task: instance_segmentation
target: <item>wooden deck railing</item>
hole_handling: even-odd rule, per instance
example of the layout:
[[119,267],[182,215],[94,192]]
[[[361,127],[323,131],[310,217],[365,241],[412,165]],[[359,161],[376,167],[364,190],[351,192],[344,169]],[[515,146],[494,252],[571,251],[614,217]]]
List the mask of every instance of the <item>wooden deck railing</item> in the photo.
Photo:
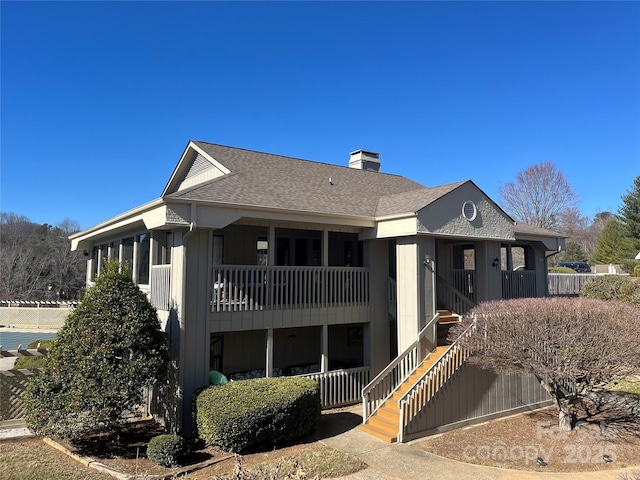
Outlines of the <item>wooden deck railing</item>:
[[156,265],[151,266],[150,277],[150,302],[157,310],[168,310],[170,307],[170,296],[171,274],[171,265]]
[[368,305],[370,296],[369,269],[353,267],[304,267],[220,265],[213,268],[213,285],[211,301],[212,312],[302,308],[315,308],[339,306],[357,306]]
[[320,394],[321,404],[323,408],[330,408],[359,403],[363,386],[368,384],[370,376],[370,367],[358,367],[360,368],[344,369],[332,371],[324,373],[316,373],[300,375],[316,381],[320,388]]
[[398,442],[402,444],[404,435],[405,428],[411,421],[428,403],[433,398],[435,394],[451,377],[456,372],[469,356],[469,352],[460,345],[460,339],[464,337],[472,334],[476,327],[474,322],[465,331],[449,348],[444,355],[434,363],[420,379],[416,381],[412,387],[398,400],[398,405],[400,410]]
[[532,270],[519,270],[515,271],[502,271],[502,298],[506,299],[531,298],[536,297],[536,271]]
[[363,411],[363,423],[366,423],[367,419],[375,413],[375,412],[409,376],[418,366],[426,356],[427,352],[428,335],[433,333],[440,315],[437,313],[423,328],[419,334],[418,340],[411,345],[400,355],[395,359],[384,369],[367,385],[362,389]]

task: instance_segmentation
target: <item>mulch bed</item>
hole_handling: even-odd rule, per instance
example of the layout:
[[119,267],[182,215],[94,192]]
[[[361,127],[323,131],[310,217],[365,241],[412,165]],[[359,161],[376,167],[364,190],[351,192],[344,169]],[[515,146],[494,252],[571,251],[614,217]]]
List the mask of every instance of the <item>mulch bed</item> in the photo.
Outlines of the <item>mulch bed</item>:
[[[640,467],[640,426],[637,418],[630,419],[614,409],[604,409],[585,422],[579,422],[575,430],[568,432],[559,430],[557,410],[553,407],[542,409],[440,434],[416,443],[417,447],[444,457],[469,463],[520,470],[552,472],[578,472]],[[538,458],[547,465],[539,465]]]

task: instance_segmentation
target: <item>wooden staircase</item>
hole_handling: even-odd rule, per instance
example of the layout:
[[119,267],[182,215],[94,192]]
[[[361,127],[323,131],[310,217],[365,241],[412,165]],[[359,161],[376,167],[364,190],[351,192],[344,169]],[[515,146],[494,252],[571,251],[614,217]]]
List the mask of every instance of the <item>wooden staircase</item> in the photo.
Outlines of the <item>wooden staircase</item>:
[[439,316],[437,328],[437,347],[429,355],[376,411],[360,428],[366,432],[389,443],[397,442],[398,435],[400,412],[398,404],[399,399],[445,354],[450,344],[447,339],[450,328],[461,321],[461,316],[449,310],[438,309]]
[[449,310],[442,309],[438,309],[439,317],[437,328],[437,345],[440,346],[448,345],[449,343],[447,339],[449,333],[449,329],[454,325],[461,322],[461,315],[455,313]]
[[360,428],[366,432],[389,443],[397,442],[399,424],[399,413],[398,401],[413,385],[417,380],[421,378],[432,365],[445,353],[448,348],[447,346],[438,346],[394,392],[377,410],[374,415],[369,418],[365,424],[360,425]]

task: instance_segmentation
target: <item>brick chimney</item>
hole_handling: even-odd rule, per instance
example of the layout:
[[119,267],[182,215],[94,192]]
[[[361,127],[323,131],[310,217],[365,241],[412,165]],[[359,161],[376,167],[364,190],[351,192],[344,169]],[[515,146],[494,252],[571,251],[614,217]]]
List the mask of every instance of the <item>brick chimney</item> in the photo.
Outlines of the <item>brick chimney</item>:
[[380,168],[380,164],[379,153],[362,150],[357,150],[350,153],[349,167],[352,168],[371,171],[379,172]]

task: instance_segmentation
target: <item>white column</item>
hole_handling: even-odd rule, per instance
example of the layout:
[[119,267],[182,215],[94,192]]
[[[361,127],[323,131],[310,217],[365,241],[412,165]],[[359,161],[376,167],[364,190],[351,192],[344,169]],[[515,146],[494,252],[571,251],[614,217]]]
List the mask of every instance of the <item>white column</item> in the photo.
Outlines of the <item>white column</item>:
[[[93,248],[90,255],[87,259],[86,266],[87,270],[86,268],[85,284],[88,285],[93,279],[92,280],[93,268]],[[96,252],[97,250],[99,256],[99,251],[96,246]]]
[[322,325],[321,328],[321,372],[325,373],[329,371],[329,346],[328,331],[329,325]]
[[[97,274],[99,275],[101,272],[104,266],[103,265],[103,258],[105,245],[101,245],[98,247],[97,268]],[[108,246],[107,248],[107,257],[108,255]]]
[[118,245],[118,260],[121,264],[123,259],[124,253],[124,246],[122,241],[120,241]]
[[131,268],[132,269],[131,276],[132,280],[137,286],[138,282],[138,278],[139,246],[139,235],[134,235],[133,252],[133,256]]
[[397,314],[398,336],[398,353],[401,353],[418,339],[421,311],[420,271],[422,263],[415,237],[398,239],[396,247],[397,269]]
[[268,328],[265,335],[266,339],[265,346],[265,353],[266,357],[265,362],[265,373],[266,377],[273,377],[273,328]]

